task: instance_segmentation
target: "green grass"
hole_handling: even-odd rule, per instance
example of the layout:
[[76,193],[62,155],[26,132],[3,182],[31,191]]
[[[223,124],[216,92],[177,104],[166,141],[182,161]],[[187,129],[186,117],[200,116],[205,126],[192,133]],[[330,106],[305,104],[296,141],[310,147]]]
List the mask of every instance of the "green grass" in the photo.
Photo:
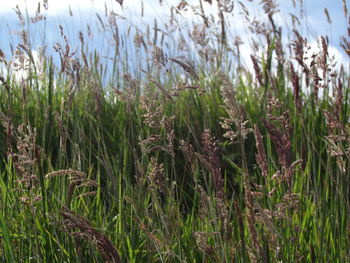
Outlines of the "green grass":
[[[312,93],[301,92],[302,107],[298,110],[293,93],[290,67],[270,62],[279,40],[271,31],[268,50],[260,64],[263,86],[256,81],[254,73],[239,68],[234,74],[218,62],[216,67],[205,65],[203,60],[199,59],[198,81],[190,75],[184,79],[179,72],[189,71],[184,67],[174,64],[169,74],[162,76],[155,71],[136,79],[136,84],[117,73],[118,82],[123,88],[118,94],[111,85],[101,86],[102,71],[96,55],[90,68],[81,66],[79,81],[66,72],[60,72],[50,59],[46,59],[43,71],[34,73],[23,83],[8,75],[0,87],[0,155],[0,262],[102,262],[112,255],[102,253],[96,241],[86,236],[91,229],[75,227],[61,212],[68,209],[89,221],[96,231],[109,239],[124,262],[350,262],[349,181],[349,89],[346,72],[338,77],[342,85],[343,100],[337,102],[327,95],[316,100]],[[259,128],[266,153],[267,177],[263,177],[256,159],[256,139],[251,129],[255,124]],[[278,133],[291,135],[282,142],[290,144],[290,151],[279,152]],[[326,111],[338,114],[333,127],[325,115]],[[47,178],[46,174],[67,170],[59,175]],[[174,90],[175,85],[197,87]],[[229,119],[229,127],[222,127],[223,118]],[[115,60],[115,67],[122,68],[126,64]],[[271,106],[271,98],[277,98],[279,105]],[[302,86],[302,72],[298,70],[299,82]],[[264,120],[274,126],[274,131],[268,128]],[[209,131],[210,137],[203,138],[205,129]],[[330,81],[327,88],[337,86]],[[78,171],[83,172],[83,177],[77,176]],[[291,158],[283,163],[282,157]],[[220,87],[230,91],[228,95]],[[302,163],[293,163],[302,158]],[[227,131],[233,132],[225,137]]]

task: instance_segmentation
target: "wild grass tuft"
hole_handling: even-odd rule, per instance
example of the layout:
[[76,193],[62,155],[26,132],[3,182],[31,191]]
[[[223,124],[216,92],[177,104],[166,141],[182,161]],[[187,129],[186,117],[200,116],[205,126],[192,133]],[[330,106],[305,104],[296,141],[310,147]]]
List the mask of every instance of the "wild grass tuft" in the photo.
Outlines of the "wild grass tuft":
[[[169,22],[161,23],[161,19],[148,23],[135,25],[125,17],[106,8],[105,15],[97,14],[98,27],[104,34],[113,51],[105,58],[105,54],[89,49],[89,39],[94,36],[91,27],[78,32],[79,42],[75,47],[63,25],[57,25],[60,30],[59,42],[54,45],[54,54],[44,53],[39,62],[34,55],[31,41],[35,35],[29,30],[32,23],[44,23],[46,13],[39,8],[32,19],[19,8],[15,9],[21,28],[19,43],[11,54],[0,53],[0,62],[6,69],[0,77],[0,261],[5,262],[350,262],[350,185],[349,80],[348,65],[336,67],[327,36],[319,37],[319,52],[313,53],[297,22],[303,18],[297,14],[292,14],[291,31],[281,34],[286,27],[277,23],[278,2],[265,0],[257,3],[264,14],[257,18],[243,2],[206,0],[195,6],[183,1],[174,6],[169,5]],[[231,16],[240,14],[246,25],[252,41],[234,33]],[[346,54],[350,54],[347,34],[340,43]],[[118,24],[125,19],[131,26],[124,31]],[[185,20],[188,10],[192,10],[194,20]],[[347,6],[343,0],[344,14],[348,20]],[[329,12],[325,10],[328,21],[332,22]],[[43,1],[43,6],[48,9],[48,1]],[[250,54],[243,55],[247,46]],[[141,17],[145,13],[141,5]]]

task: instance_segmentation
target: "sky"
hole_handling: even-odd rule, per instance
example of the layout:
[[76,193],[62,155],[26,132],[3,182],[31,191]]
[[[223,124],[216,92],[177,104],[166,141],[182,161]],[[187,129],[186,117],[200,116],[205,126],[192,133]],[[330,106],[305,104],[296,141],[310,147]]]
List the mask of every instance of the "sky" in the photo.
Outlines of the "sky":
[[[43,5],[44,0],[12,0],[10,1],[2,1],[0,11],[0,47],[8,57],[19,40],[17,32],[22,29],[15,11],[17,5],[26,20],[26,13],[30,17],[34,16],[40,1],[42,13],[46,16],[46,21],[30,25],[32,48],[35,54],[39,53],[40,46],[47,45],[49,53],[54,53],[53,46],[56,42],[63,42],[60,34],[59,25],[63,26],[65,33],[68,37],[73,47],[79,44],[78,31],[87,32],[87,24],[91,25],[91,30],[94,38],[89,39],[89,45],[101,53],[106,52],[106,56],[114,51],[109,43],[110,39],[106,39],[98,26],[97,14],[104,18],[105,8],[121,16],[118,22],[119,28],[135,27],[148,22],[153,23],[154,19],[158,20],[160,24],[168,20],[167,16],[170,5],[178,5],[181,0],[163,0],[161,7],[158,0],[124,0],[123,7],[115,0],[47,0],[48,7],[47,11]],[[328,35],[330,43],[329,49],[339,63],[348,64],[348,60],[339,44],[340,37],[346,33],[347,23],[343,13],[342,0],[303,0],[304,19],[300,30],[302,34],[307,36],[312,49],[317,49],[317,37],[321,35]],[[276,17],[276,21],[283,26],[290,19],[289,13],[301,14],[298,7],[294,8],[291,0],[279,0],[278,2],[281,13]],[[233,33],[239,35],[244,41],[248,41],[248,33],[243,20],[234,16],[230,21]],[[250,12],[258,17],[264,15],[259,0],[250,1],[242,0]],[[251,50],[249,45],[242,45],[242,55],[247,61],[248,67],[251,67],[250,56]],[[205,13],[217,15],[213,7],[204,1]],[[185,20],[190,20],[195,16],[189,11],[183,13]],[[328,10],[332,23],[328,23],[324,8]],[[197,4],[200,0],[186,0],[190,4]],[[144,16],[140,17],[141,7],[143,2]],[[238,1],[235,1],[235,10],[239,6]],[[350,8],[349,0],[344,0],[347,4]],[[107,41],[100,41],[102,39]]]

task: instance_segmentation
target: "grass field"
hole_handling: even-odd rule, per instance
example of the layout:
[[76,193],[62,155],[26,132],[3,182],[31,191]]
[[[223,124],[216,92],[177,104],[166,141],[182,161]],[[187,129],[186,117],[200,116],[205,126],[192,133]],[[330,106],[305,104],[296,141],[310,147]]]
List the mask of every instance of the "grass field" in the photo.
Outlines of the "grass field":
[[[308,52],[308,41],[295,28],[289,32],[290,44],[285,41],[280,27],[274,18],[277,14],[273,0],[267,0],[260,3],[265,12],[260,21],[253,20],[243,3],[233,5],[239,8],[256,43],[250,47],[252,67],[246,65],[240,55],[240,48],[250,44],[241,42],[225,21],[231,12],[231,1],[212,1],[217,16],[210,18],[203,9],[204,1],[194,8],[199,20],[182,28],[182,11],[191,7],[183,2],[169,11],[173,18],[171,27],[154,23],[131,28],[128,32],[118,35],[117,17],[111,13],[97,19],[114,40],[115,54],[110,63],[103,63],[99,53],[89,48],[85,32],[81,33],[79,46],[72,47],[63,27],[61,31],[62,43],[55,45],[56,53],[44,56],[39,64],[35,61],[30,41],[29,24],[43,22],[39,19],[25,20],[25,13],[17,15],[24,25],[20,44],[15,48],[16,61],[2,53],[0,61],[9,74],[2,73],[0,82],[0,262],[340,262],[350,262],[350,192],[349,65],[335,67],[326,36],[319,37],[319,50],[315,53]],[[341,41],[345,52],[350,55],[349,34]],[[17,70],[27,71],[26,77],[19,78]],[[60,57],[60,63],[53,63],[51,56]],[[129,57],[134,61],[130,68]]]

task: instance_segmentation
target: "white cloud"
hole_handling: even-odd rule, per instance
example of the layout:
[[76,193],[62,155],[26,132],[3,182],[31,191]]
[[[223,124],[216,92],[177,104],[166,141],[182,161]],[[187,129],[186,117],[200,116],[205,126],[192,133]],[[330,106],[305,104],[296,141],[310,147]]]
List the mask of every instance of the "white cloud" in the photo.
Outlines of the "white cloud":
[[[106,6],[109,10],[113,10],[116,12],[120,12],[123,8],[124,11],[133,10],[141,11],[141,4],[143,1],[145,15],[150,14],[161,16],[163,11],[169,7],[169,6],[178,4],[179,0],[172,0],[164,1],[164,3],[160,8],[158,0],[140,0],[124,1],[122,8],[116,0],[48,0],[48,9],[43,12],[48,15],[64,15],[68,14],[70,7],[73,13],[77,11],[80,12],[95,12],[104,11]],[[41,10],[44,11],[43,4],[43,0],[14,0],[10,1],[4,1],[1,4],[0,14],[14,14],[14,9],[18,5],[21,11],[27,10],[30,15],[34,15],[37,9],[39,3],[41,3]]]
[[[87,12],[92,11],[96,12],[99,11],[103,11],[106,5],[114,10],[121,10],[121,6],[115,1],[109,0],[104,1],[102,0],[48,0],[48,10],[45,10],[43,4],[43,0],[14,0],[10,1],[4,1],[1,4],[0,14],[13,14],[17,5],[22,12],[28,11],[29,15],[34,15],[40,2],[41,6],[41,11],[46,15],[51,15],[55,16],[60,15],[67,15],[69,11],[69,8],[71,8],[72,12]],[[136,1],[130,1],[134,3]]]
[[[328,45],[328,51],[329,59],[331,59],[327,62],[330,63],[335,64],[335,70],[339,70],[341,66],[342,65],[346,65],[349,63],[349,59],[341,53],[339,49],[333,45]],[[307,56],[305,57],[309,58],[305,61],[308,66],[310,64],[312,59],[311,60],[312,55],[320,55],[322,52],[321,42],[319,37],[319,39],[308,42],[309,49],[307,51]]]
[[[32,63],[29,58],[27,54],[23,54],[23,60],[19,59],[19,57],[14,56],[8,63],[6,67],[2,62],[0,68],[0,72],[5,75],[9,75],[13,77],[18,81],[22,81],[27,79],[30,75],[30,71],[34,69]],[[43,64],[39,53],[36,49],[32,49],[31,52],[32,57],[37,71],[39,71],[36,73],[40,73],[42,69]],[[40,47],[37,48],[40,49]]]

